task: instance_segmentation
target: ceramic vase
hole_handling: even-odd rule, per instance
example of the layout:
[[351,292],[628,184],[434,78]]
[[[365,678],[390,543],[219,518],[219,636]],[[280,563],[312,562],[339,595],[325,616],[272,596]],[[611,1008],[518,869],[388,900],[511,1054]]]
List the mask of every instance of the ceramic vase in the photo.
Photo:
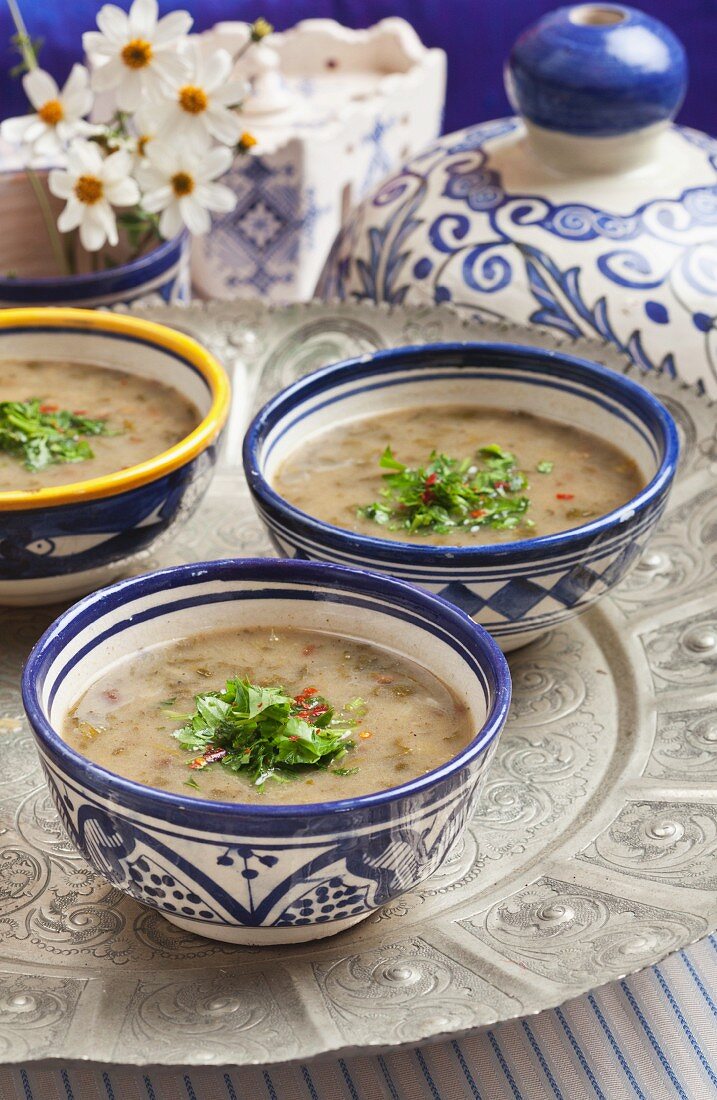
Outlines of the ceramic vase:
[[[45,305],[87,307],[109,306],[137,301],[176,303],[190,299],[189,242],[186,234],[161,243],[130,262],[122,262],[121,245],[114,251],[118,266],[92,271],[92,257],[83,252],[78,256],[80,271],[73,275],[48,274],[57,270],[48,234],[36,197],[24,171],[16,169],[0,171],[0,205],[3,211],[3,232],[0,241],[0,307]],[[56,216],[64,204],[48,194],[51,209]],[[38,173],[44,186],[45,171]]]
[[338,238],[319,284],[321,297],[414,304],[447,302],[475,321],[477,339],[483,319],[534,324],[573,337],[586,336],[612,343],[644,368],[662,370],[717,393],[717,143],[704,134],[672,124],[686,91],[687,70],[684,49],[669,28],[636,10],[617,4],[561,7],[539,21],[517,40],[506,67],[506,87],[518,115],[480,124],[440,139],[409,159],[359,206]]

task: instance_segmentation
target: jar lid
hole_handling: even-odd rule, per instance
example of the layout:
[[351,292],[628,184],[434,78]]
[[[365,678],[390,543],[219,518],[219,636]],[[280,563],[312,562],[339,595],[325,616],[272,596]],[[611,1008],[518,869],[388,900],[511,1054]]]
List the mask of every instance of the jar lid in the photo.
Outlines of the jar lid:
[[546,129],[587,137],[604,137],[620,135],[673,119],[681,104],[687,87],[687,63],[684,48],[672,31],[659,21],[635,9],[617,4],[586,3],[558,9],[542,18],[517,38],[506,67],[506,89],[515,110],[529,121]]

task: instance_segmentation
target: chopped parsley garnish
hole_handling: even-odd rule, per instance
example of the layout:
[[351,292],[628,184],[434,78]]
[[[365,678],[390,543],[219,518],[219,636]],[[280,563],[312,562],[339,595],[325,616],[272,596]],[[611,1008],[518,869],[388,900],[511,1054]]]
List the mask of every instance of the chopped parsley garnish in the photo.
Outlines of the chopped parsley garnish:
[[[350,737],[356,719],[335,716],[334,708],[312,686],[292,698],[280,687],[264,687],[236,678],[227,680],[223,691],[208,691],[195,696],[195,713],[183,716],[188,723],[172,734],[185,750],[200,754],[189,763],[190,769],[199,770],[217,764],[235,773],[244,773],[260,789],[268,778],[283,782],[294,777],[305,766],[325,768],[344,757],[354,744]],[[352,774],[349,770],[338,774]]]
[[536,471],[542,474],[548,474],[552,472],[554,467],[554,462],[547,460],[542,460],[536,464]]
[[93,452],[85,437],[112,434],[105,419],[93,419],[81,414],[59,409],[54,405],[43,403],[38,397],[24,401],[0,401],[0,449],[23,461],[26,468],[32,471],[41,470],[52,464],[80,462],[93,457]]
[[519,526],[533,527],[532,521],[524,518],[530,501],[524,492],[529,486],[525,474],[518,469],[516,456],[495,444],[479,448],[474,459],[458,460],[433,450],[425,467],[410,468],[397,460],[389,445],[380,458],[380,467],[390,471],[382,476],[386,486],[381,491],[379,500],[358,508],[358,514],[392,530],[445,533],[457,528],[466,528],[472,531],[485,527],[496,529],[513,529]]

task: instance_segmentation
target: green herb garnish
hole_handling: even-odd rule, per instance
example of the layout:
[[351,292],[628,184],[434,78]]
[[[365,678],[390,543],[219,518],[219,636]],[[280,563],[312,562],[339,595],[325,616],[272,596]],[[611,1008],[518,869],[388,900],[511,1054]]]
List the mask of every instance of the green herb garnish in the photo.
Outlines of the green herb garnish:
[[554,466],[554,462],[547,460],[542,460],[536,464],[536,471],[542,474],[550,474],[553,470]]
[[325,767],[343,757],[354,745],[349,735],[357,720],[349,718],[336,718],[334,708],[311,687],[292,698],[280,687],[264,687],[236,678],[227,680],[223,691],[209,691],[195,696],[195,713],[183,716],[188,723],[172,734],[185,750],[201,754],[189,763],[191,769],[201,769],[219,763],[230,771],[245,773],[260,789],[269,777],[281,782],[295,777],[297,770],[306,766]]
[[23,402],[5,401],[0,403],[0,449],[22,460],[26,468],[33,471],[41,470],[52,464],[80,462],[93,457],[93,452],[87,440],[81,437],[111,434],[105,419],[93,419],[81,414],[59,409],[52,405],[44,404],[37,397]]
[[392,530],[445,533],[457,528],[467,528],[473,531],[483,527],[498,529],[513,529],[519,525],[529,505],[529,498],[523,494],[528,487],[527,477],[517,468],[515,455],[494,444],[480,448],[473,459],[457,460],[433,450],[425,467],[411,468],[398,461],[388,445],[381,457],[379,466],[390,471],[382,476],[386,486],[380,493],[381,499],[357,509],[358,514]]

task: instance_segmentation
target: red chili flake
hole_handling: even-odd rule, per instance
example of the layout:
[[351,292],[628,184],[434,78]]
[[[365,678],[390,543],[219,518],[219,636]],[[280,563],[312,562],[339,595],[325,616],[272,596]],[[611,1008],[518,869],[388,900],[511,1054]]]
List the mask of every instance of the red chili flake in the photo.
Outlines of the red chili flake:
[[494,488],[501,489],[505,489],[509,488],[509,483],[504,480],[499,480],[494,482]]
[[193,770],[198,770],[203,768],[207,765],[204,756],[199,756],[189,763],[189,768]]
[[52,413],[58,411],[59,407],[57,404],[49,403],[44,403],[39,406],[39,411],[44,414]]
[[487,509],[477,509],[470,512],[470,516],[473,518],[480,518],[487,514]]
[[209,749],[205,750],[204,759],[207,764],[212,764],[224,758],[227,754],[227,750],[222,748],[216,749]]
[[318,694],[318,689],[315,687],[308,687],[294,697],[294,701],[301,706],[306,705],[309,699]]
[[110,701],[117,701],[119,698],[119,692],[114,689],[108,689],[103,692],[104,697]]
[[431,489],[427,489],[422,492],[421,497],[422,502],[428,504],[432,502],[434,495]]
[[295,741],[299,740],[299,739],[298,735],[290,735],[288,739],[295,742]]
[[438,480],[438,475],[435,473],[431,473],[425,480],[426,486],[431,486],[435,484]]
[[302,654],[306,656],[312,655],[316,648],[316,644],[309,644],[302,649]]
[[574,499],[574,494],[570,493],[556,493],[556,499],[561,500],[570,500]]

